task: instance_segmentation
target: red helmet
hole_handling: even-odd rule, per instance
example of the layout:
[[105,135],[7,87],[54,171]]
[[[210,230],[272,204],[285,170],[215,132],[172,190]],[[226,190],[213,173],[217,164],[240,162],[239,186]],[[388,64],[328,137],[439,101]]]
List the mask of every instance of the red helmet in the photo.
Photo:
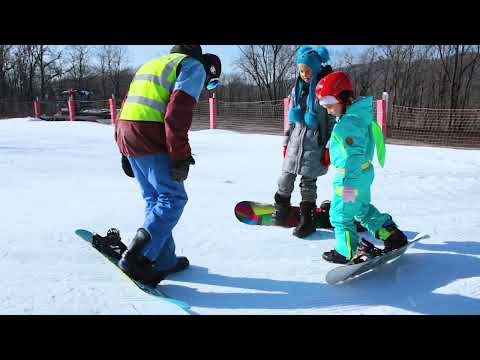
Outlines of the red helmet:
[[332,72],[321,79],[318,83],[315,90],[315,94],[321,105],[325,105],[339,103],[346,103],[349,98],[353,96],[353,89],[351,81],[347,74],[341,71]]

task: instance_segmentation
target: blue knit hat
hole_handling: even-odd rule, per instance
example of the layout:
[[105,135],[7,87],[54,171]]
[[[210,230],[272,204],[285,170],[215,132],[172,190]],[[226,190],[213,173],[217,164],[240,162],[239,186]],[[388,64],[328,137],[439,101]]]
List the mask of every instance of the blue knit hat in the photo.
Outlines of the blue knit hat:
[[329,59],[329,53],[325,47],[320,47],[314,48],[310,46],[303,46],[298,49],[296,56],[296,61],[297,65],[301,64],[305,64],[311,69],[313,73],[317,73],[320,71],[322,64],[327,62]]
[[292,107],[289,113],[289,122],[297,122],[303,117],[308,127],[312,128],[316,128],[318,127],[316,115],[314,108],[315,102],[315,91],[317,75],[321,70],[323,64],[329,61],[330,57],[327,49],[322,46],[316,48],[306,45],[304,45],[297,50],[296,57],[296,61],[297,65],[304,64],[310,68],[312,72],[312,79],[309,85],[309,93],[307,99],[307,110],[304,115],[299,104],[302,91],[303,81],[300,77],[297,77],[295,88],[295,98],[293,99]]

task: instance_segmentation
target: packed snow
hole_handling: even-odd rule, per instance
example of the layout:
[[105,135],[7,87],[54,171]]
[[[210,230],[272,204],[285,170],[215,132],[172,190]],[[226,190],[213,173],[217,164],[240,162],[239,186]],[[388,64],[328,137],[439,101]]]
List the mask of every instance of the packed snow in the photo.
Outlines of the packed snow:
[[[171,276],[159,285],[166,294],[189,304],[193,314],[480,314],[480,150],[404,146],[388,144],[385,168],[376,167],[376,176],[372,190],[372,201],[380,210],[389,212],[400,227],[411,236],[420,232],[428,233],[431,238],[423,240],[397,261],[344,284],[332,286],[325,283],[325,274],[336,265],[325,262],[320,255],[334,247],[334,237],[332,231],[320,230],[306,239],[293,237],[291,229],[244,225],[236,219],[233,209],[237,202],[248,199],[271,204],[282,165],[282,136],[246,134],[222,130],[190,131],[191,146],[196,161],[185,184],[190,199],[174,232],[178,255],[186,255],[192,264],[188,270]],[[100,255],[74,234],[75,228],[85,228],[104,234],[111,227],[118,227],[127,245],[138,227],[142,226],[144,203],[136,181],[123,175],[111,125],[86,122],[47,122],[27,118],[0,120],[0,174],[2,234],[0,240],[0,314],[186,314],[173,304],[143,293]],[[317,179],[319,202],[332,196],[331,182],[334,172],[332,168],[327,175]],[[298,181],[291,201],[297,204],[300,200]]]

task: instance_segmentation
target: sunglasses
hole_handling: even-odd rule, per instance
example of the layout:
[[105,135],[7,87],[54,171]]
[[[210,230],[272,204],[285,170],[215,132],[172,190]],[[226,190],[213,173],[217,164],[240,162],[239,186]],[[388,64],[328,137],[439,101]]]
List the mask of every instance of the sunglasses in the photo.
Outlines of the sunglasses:
[[209,90],[212,90],[216,88],[219,84],[219,79],[217,78],[213,78],[215,79],[211,79],[207,84],[207,87],[205,87]]

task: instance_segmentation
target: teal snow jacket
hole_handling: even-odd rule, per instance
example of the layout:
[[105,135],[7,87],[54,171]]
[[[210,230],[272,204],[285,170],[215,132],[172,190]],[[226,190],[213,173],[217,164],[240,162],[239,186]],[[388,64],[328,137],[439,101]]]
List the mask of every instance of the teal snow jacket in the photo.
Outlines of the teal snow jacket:
[[381,129],[373,117],[373,97],[361,97],[347,107],[345,114],[338,118],[331,135],[329,148],[331,161],[337,172],[334,181],[337,183],[341,183],[345,186],[357,187],[362,181],[362,172],[370,166],[373,158],[375,148],[377,148],[377,157],[380,164],[383,168],[385,159],[385,147],[383,135]]

